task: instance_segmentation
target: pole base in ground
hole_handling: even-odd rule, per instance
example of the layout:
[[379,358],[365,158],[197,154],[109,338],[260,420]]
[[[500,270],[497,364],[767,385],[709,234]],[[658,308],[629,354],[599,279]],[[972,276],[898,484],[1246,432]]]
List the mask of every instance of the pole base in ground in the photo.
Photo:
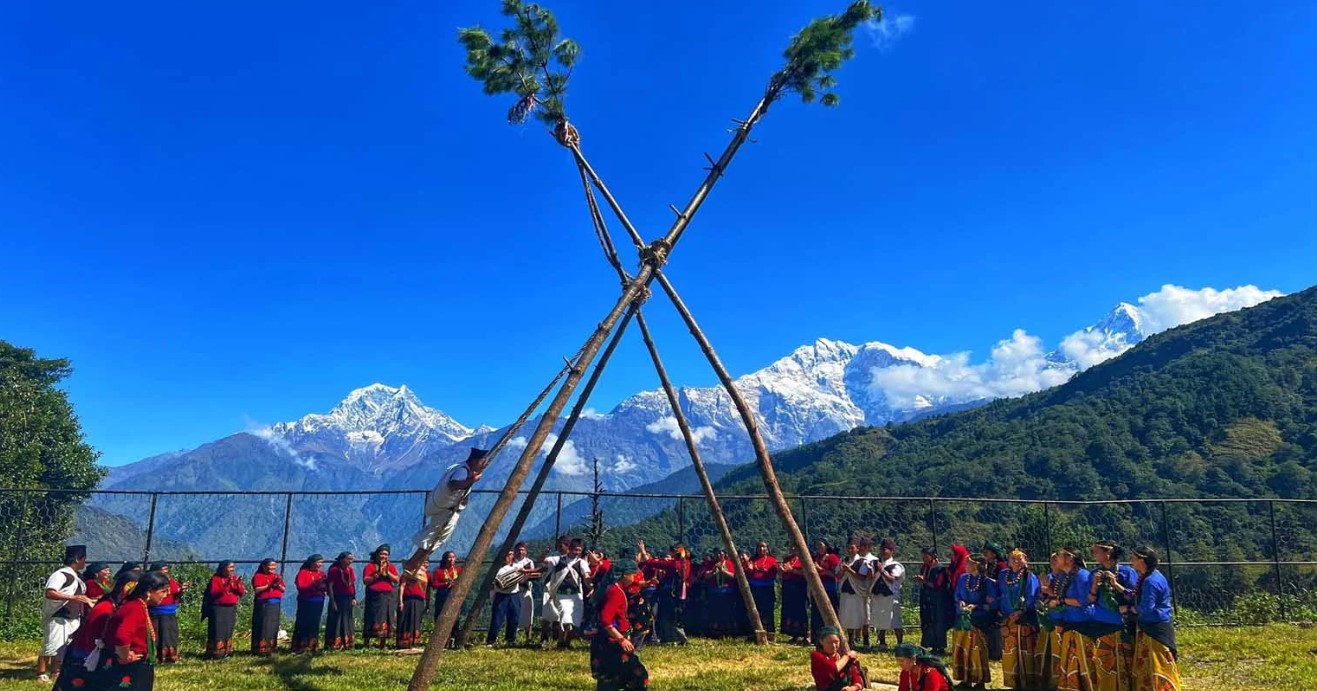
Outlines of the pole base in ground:
[[756,645],[766,645],[770,643],[770,634],[763,630],[754,631],[754,641]]

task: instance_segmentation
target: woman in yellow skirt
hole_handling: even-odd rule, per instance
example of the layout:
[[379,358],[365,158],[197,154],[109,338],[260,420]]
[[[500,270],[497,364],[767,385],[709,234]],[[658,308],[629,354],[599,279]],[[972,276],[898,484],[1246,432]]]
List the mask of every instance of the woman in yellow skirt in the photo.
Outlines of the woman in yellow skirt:
[[953,647],[953,676],[961,686],[967,686],[983,689],[991,681],[990,674],[986,633],[992,622],[992,613],[987,606],[987,598],[993,586],[986,574],[986,560],[977,555],[966,562],[967,572],[961,575],[955,588],[955,600],[957,619],[952,635]]
[[1119,562],[1124,553],[1121,547],[1114,542],[1107,540],[1093,544],[1091,551],[1096,563],[1087,601],[1092,605],[1094,628],[1091,634],[1094,651],[1094,680],[1096,691],[1131,691],[1133,684],[1133,655],[1134,639],[1133,632],[1127,628],[1124,611],[1131,604],[1139,578],[1134,569]]
[[1157,553],[1148,546],[1134,550],[1133,564],[1140,577],[1136,590],[1134,610],[1138,627],[1134,653],[1134,691],[1179,691],[1183,688],[1178,670],[1178,652],[1173,624],[1169,582],[1157,569],[1159,562]]
[[1060,666],[1059,662],[1061,635],[1060,627],[1064,608],[1054,607],[1055,599],[1055,588],[1062,576],[1059,554],[1054,552],[1050,557],[1050,571],[1045,580],[1040,583],[1037,606],[1039,630],[1034,649],[1034,668],[1037,674],[1038,688],[1048,690],[1056,689],[1060,676]]
[[1035,663],[1034,652],[1038,635],[1038,622],[1036,604],[1039,588],[1039,581],[1036,575],[1029,571],[1026,552],[1017,548],[1009,554],[1009,567],[1000,572],[997,580],[998,604],[1002,619],[1001,629],[1003,644],[1002,652],[1003,682],[1006,687],[1018,689],[1034,689],[1039,687],[1038,669]]
[[1055,587],[1055,606],[1065,605],[1061,615],[1060,666],[1060,677],[1057,684],[1058,691],[1095,691],[1093,665],[1092,624],[1092,608],[1088,600],[1091,583],[1091,575],[1078,551],[1073,548],[1062,548],[1058,553],[1063,573]]

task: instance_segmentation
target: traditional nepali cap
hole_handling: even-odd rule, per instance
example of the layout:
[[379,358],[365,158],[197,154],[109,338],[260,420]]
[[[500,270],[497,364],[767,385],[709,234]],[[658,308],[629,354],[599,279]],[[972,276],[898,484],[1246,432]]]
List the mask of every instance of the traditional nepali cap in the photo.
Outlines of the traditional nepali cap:
[[895,540],[891,538],[883,538],[881,542],[881,549],[889,549],[895,551],[897,547]]
[[489,450],[472,447],[466,462],[468,463],[486,458],[489,454]]
[[65,547],[64,561],[67,565],[87,556],[87,549],[85,545],[69,545]]
[[911,643],[902,643],[895,647],[894,653],[896,658],[918,658],[927,654],[927,651],[921,647]]
[[922,554],[932,557],[936,558],[938,556],[936,551],[932,546],[926,547],[922,549]]
[[873,538],[866,536],[860,539],[858,543],[861,546],[873,546],[874,542]]

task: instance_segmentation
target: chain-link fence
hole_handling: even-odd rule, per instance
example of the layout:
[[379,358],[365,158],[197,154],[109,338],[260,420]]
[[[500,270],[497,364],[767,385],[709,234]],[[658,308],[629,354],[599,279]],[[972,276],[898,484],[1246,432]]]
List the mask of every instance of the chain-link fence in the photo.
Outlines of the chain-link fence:
[[[851,536],[893,537],[911,574],[918,571],[920,549],[931,547],[944,556],[955,543],[977,551],[988,541],[1025,550],[1039,572],[1045,571],[1047,556],[1064,545],[1084,553],[1095,540],[1111,539],[1128,546],[1151,545],[1163,555],[1163,570],[1171,581],[1179,618],[1184,624],[1248,624],[1275,621],[1317,622],[1317,501],[1186,499],[1085,502],[952,498],[803,496],[788,499],[793,516],[812,546],[821,541],[839,547]],[[247,574],[264,558],[279,560],[290,578],[300,562],[312,552],[331,557],[346,550],[363,557],[379,544],[392,544],[397,561],[411,552],[411,536],[422,524],[426,491],[352,492],[73,492],[0,489],[0,636],[36,628],[42,586],[67,543],[87,544],[91,560],[115,563],[166,560],[201,578],[220,560],[232,560]],[[657,553],[680,541],[698,555],[724,545],[703,496],[612,493],[546,492],[537,499],[520,537],[530,543],[532,556],[549,547],[555,535],[582,535],[610,553],[644,540]],[[791,549],[781,522],[766,496],[719,496],[738,551],[753,552],[761,540],[779,557]],[[448,547],[462,557],[478,531],[497,492],[478,489]],[[918,601],[912,578],[904,600]],[[473,575],[488,567],[488,562],[468,571]],[[497,534],[497,545],[506,537],[506,528]]]

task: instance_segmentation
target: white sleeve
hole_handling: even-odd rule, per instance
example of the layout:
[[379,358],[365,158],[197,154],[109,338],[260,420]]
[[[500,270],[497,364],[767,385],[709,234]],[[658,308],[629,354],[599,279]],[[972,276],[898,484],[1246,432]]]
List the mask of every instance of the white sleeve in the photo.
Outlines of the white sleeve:
[[45,589],[52,590],[61,591],[65,584],[65,575],[62,570],[53,573],[49,576],[46,582]]
[[898,581],[902,580],[905,574],[905,567],[899,562],[894,562],[892,565],[891,575]]

